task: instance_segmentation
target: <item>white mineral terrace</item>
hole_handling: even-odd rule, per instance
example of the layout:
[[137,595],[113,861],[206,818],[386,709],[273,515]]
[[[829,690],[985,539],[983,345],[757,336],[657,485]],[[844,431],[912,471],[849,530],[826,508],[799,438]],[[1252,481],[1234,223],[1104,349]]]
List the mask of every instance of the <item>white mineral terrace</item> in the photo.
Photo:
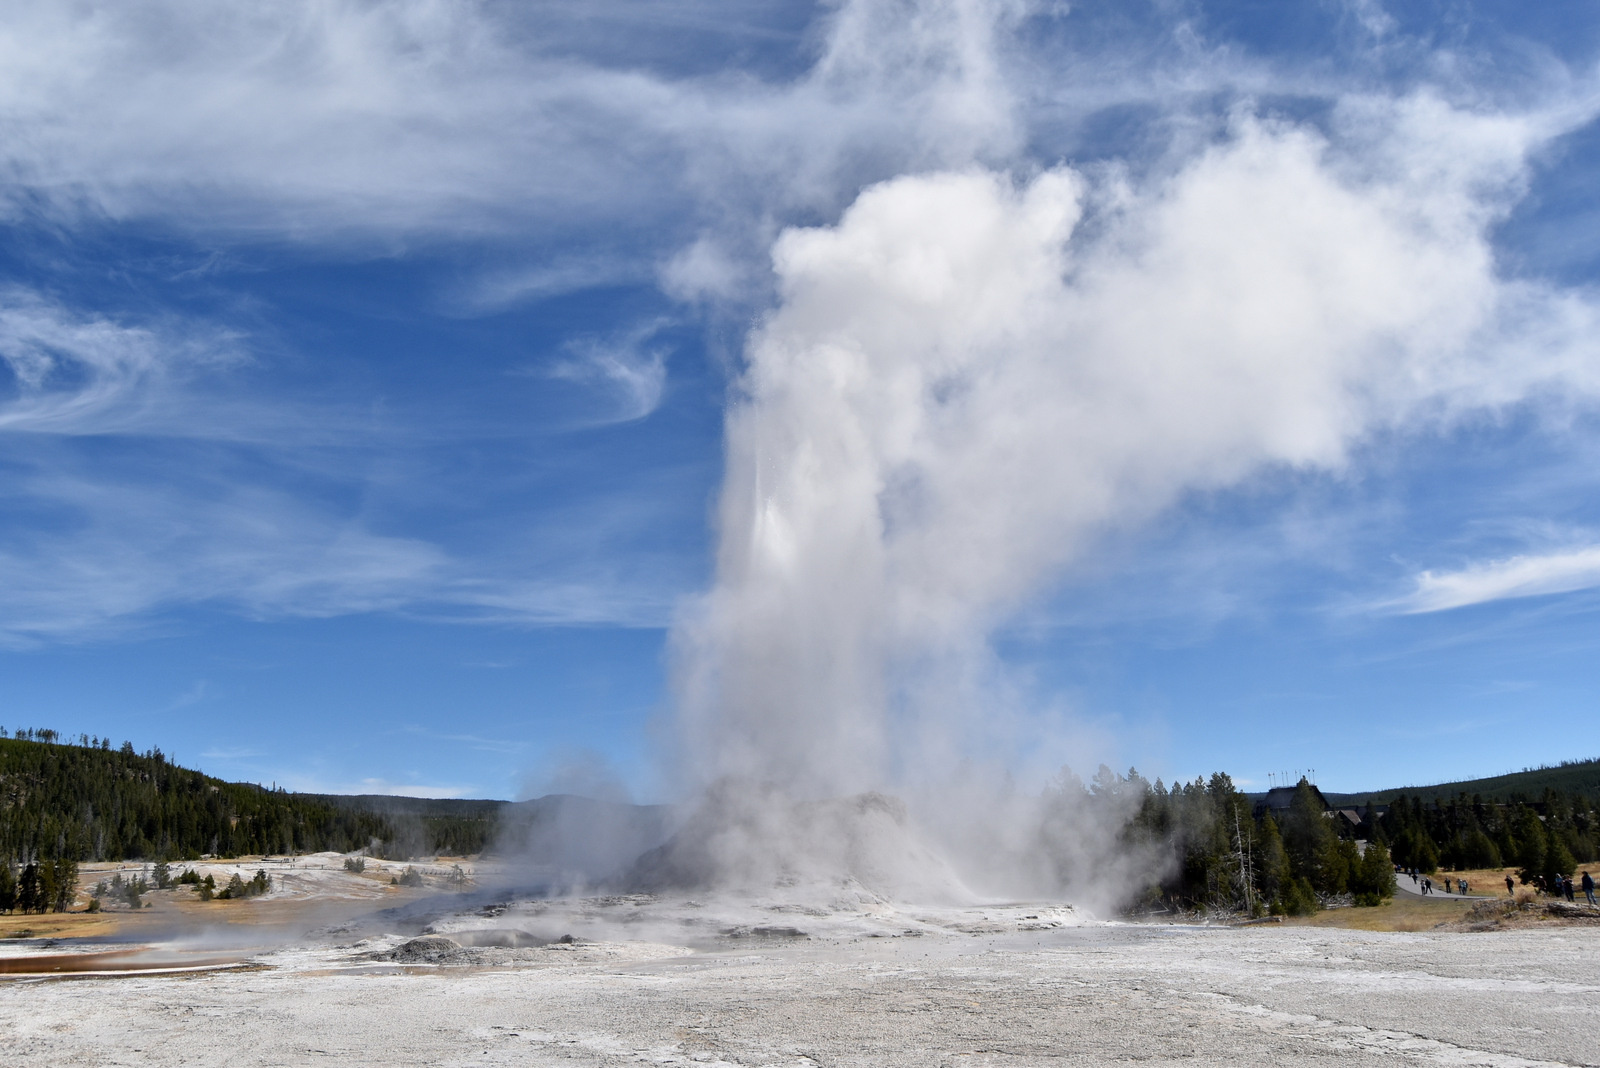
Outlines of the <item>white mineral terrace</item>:
[[[1294,1065],[1588,1065],[1600,1057],[1600,926],[1465,933],[1382,933],[1286,926],[1214,927],[1098,922],[1066,906],[1025,903],[914,909],[844,885],[830,899],[621,896],[536,901],[488,888],[389,890],[389,908],[360,899],[392,876],[346,874],[329,861],[269,864],[279,889],[259,900],[225,904],[227,923],[202,923],[191,906],[126,943],[10,940],[0,964],[48,955],[72,964],[60,972],[10,975],[0,982],[0,1061],[9,1066],[120,1065],[637,1065],[908,1066],[1156,1063]],[[309,907],[312,885],[325,897],[318,928],[285,933],[282,909]],[[440,880],[450,867],[425,865]]]

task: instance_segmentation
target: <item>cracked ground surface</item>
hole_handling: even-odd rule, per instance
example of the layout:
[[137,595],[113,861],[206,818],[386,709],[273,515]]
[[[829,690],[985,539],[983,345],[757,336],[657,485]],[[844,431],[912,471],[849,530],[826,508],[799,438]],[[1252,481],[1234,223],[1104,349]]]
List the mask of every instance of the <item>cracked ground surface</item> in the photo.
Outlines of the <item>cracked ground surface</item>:
[[376,969],[359,966],[347,948],[282,950],[260,956],[255,970],[12,981],[0,986],[0,1061],[12,1066],[229,1064],[544,1065],[726,1064],[851,1066],[1188,1064],[1337,1065],[1393,1064],[1506,1066],[1600,1064],[1600,931],[1584,928],[1500,932],[1399,934],[1300,928],[1197,928],[1091,924],[1054,930],[937,937],[869,938],[669,951],[661,944],[616,943],[613,952],[553,954],[548,962],[507,966]]

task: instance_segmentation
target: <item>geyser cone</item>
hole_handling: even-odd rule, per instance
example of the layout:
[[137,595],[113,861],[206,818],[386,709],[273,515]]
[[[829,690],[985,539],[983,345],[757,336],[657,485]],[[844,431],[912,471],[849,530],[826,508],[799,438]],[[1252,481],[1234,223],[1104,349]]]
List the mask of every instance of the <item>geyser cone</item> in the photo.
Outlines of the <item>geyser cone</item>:
[[831,900],[843,893],[864,893],[879,899],[953,904],[974,898],[938,853],[926,843],[900,800],[877,792],[820,801],[796,801],[779,792],[750,783],[725,781],[711,790],[700,807],[664,845],[641,856],[627,880],[632,888],[646,891],[719,889],[760,895],[782,889],[787,896],[817,895]]

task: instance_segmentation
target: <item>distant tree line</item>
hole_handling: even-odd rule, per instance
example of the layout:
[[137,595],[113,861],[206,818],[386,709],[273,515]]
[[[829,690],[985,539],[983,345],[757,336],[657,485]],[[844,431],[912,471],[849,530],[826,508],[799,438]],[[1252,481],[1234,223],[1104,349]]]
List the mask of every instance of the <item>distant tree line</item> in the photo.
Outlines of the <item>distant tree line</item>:
[[1381,816],[1368,815],[1363,826],[1371,826],[1374,835],[1389,843],[1396,863],[1423,871],[1516,867],[1524,884],[1572,874],[1580,862],[1594,861],[1600,854],[1600,816],[1594,798],[1546,788],[1537,801],[1520,798],[1498,804],[1461,793],[1452,798],[1425,801],[1420,797],[1397,796]]
[[299,794],[218,780],[170,763],[158,748],[137,754],[128,742],[114,749],[109,740],[85,736],[63,743],[55,730],[29,729],[0,740],[0,889],[12,884],[20,895],[23,878],[44,880],[50,864],[126,860],[195,860],[205,854],[225,858],[243,855],[363,850],[394,859],[443,853],[464,855],[483,852],[495,833],[497,811],[492,804],[458,813],[433,814],[422,801],[410,812],[378,812],[354,799]]
[[[1449,800],[1398,796],[1386,807],[1367,805],[1358,824],[1332,818],[1312,786],[1302,778],[1286,811],[1261,813],[1224,773],[1167,788],[1159,779],[1151,784],[1133,769],[1120,776],[1103,767],[1088,785],[1073,779],[1059,787],[1121,814],[1120,846],[1130,854],[1143,853],[1159,873],[1134,906],[1305,914],[1336,898],[1370,905],[1392,896],[1394,865],[1425,872],[1516,866],[1522,883],[1550,882],[1600,855],[1600,814],[1593,799],[1546,788],[1537,802],[1520,798],[1496,804],[1462,794]],[[1080,802],[1062,808],[1085,818]]]
[[1124,849],[1152,858],[1157,874],[1134,907],[1303,915],[1315,911],[1323,901],[1345,897],[1360,905],[1376,905],[1394,893],[1393,864],[1383,842],[1367,843],[1364,849],[1351,837],[1342,837],[1309,785],[1304,782],[1279,820],[1270,814],[1255,815],[1251,801],[1225,773],[1167,787],[1158,779],[1152,784],[1132,769],[1123,777],[1104,767],[1086,789],[1092,794],[1115,797],[1126,816],[1121,836]]

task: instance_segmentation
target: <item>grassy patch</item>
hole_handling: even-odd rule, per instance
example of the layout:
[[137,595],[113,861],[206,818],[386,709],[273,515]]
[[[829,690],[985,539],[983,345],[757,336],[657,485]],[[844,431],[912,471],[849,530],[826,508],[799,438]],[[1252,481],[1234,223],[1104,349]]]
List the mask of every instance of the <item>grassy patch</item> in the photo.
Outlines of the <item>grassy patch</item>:
[[1285,922],[1290,925],[1380,931],[1428,931],[1442,924],[1460,920],[1474,903],[1466,899],[1436,895],[1427,899],[1402,896],[1375,907],[1354,907],[1326,910],[1308,917],[1292,918]]

